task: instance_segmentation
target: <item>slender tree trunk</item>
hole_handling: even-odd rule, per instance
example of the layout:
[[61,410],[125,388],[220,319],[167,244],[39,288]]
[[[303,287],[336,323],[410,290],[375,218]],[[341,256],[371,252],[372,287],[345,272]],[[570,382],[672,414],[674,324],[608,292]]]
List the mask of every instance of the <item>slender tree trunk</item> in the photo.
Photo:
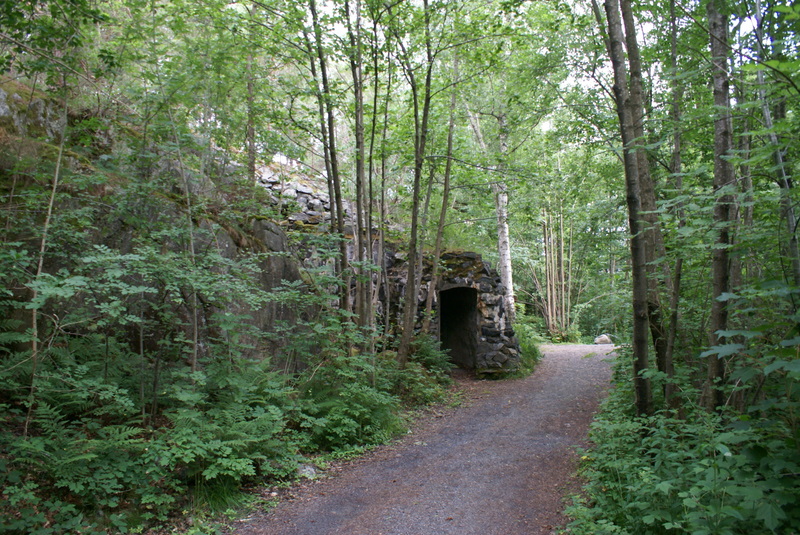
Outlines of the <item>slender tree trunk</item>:
[[669,274],[666,268],[667,264],[661,261],[661,270],[657,262],[666,257],[666,252],[657,212],[655,185],[651,172],[650,161],[646,150],[643,146],[647,141],[644,127],[645,119],[645,110],[642,65],[632,8],[629,0],[620,0],[620,6],[624,27],[628,57],[630,101],[636,149],[641,206],[646,248],[645,252],[648,274],[648,317],[651,336],[655,350],[657,367],[659,371],[666,373],[671,366],[666,360],[667,328],[664,322],[660,295],[659,270],[664,279],[664,286],[669,286]]
[[255,186],[257,185],[256,172],[256,156],[255,123],[255,93],[254,78],[255,62],[251,53],[247,58],[247,75],[246,90],[247,94],[246,101],[247,116],[246,133],[247,144],[248,170],[248,177],[250,182]]
[[[567,272],[571,274],[565,288],[566,299],[566,324],[568,327],[572,325],[571,306],[572,298],[572,289],[574,285],[572,282],[573,248],[574,227],[572,221],[570,221],[569,238],[567,265]],[[580,297],[581,287],[578,287],[578,297]]]
[[[42,228],[42,236],[40,241],[37,262],[37,269],[33,280],[37,282],[41,279],[44,272],[44,258],[47,250],[50,226],[55,205],[55,201],[60,182],[68,120],[68,105],[66,97],[63,104],[62,128],[55,168],[45,219]],[[31,308],[31,368],[26,417],[23,428],[23,437],[27,438],[36,403],[38,365],[40,361],[40,355],[39,340],[40,332],[38,320],[39,308]],[[31,302],[36,302],[38,295],[35,284],[32,293]]]
[[[335,235],[339,228],[338,222],[339,220],[333,181],[332,161],[328,136],[326,108],[325,102],[326,100],[317,66],[317,60],[316,45],[305,28],[303,32],[314,89],[314,93],[316,98],[319,139],[322,145],[326,179],[330,204],[330,233]],[[341,254],[333,260],[334,273],[342,274]],[[281,173],[281,183],[283,180],[283,173]]]
[[570,329],[571,323],[571,316],[570,305],[572,297],[572,286],[569,275],[572,264],[573,246],[573,230],[570,224],[569,237],[566,236],[566,226],[564,221],[563,206],[559,200],[558,214],[552,214],[546,210],[542,210],[542,234],[544,265],[544,287],[539,280],[539,276],[534,273],[535,283],[541,296],[541,305],[546,327],[551,338],[555,341],[565,340]]
[[390,330],[391,320],[391,286],[387,271],[383,265],[385,252],[386,224],[388,213],[386,195],[386,187],[387,161],[386,150],[388,133],[389,115],[388,109],[392,85],[392,76],[390,71],[387,83],[387,89],[384,110],[381,144],[380,174],[381,178],[380,219],[379,253],[378,257],[382,266],[383,280],[386,302],[384,335],[388,334]]
[[[405,51],[402,61],[411,88],[414,111],[414,168],[412,209],[408,261],[408,270],[403,309],[401,338],[398,348],[398,361],[403,367],[408,359],[418,307],[418,290],[416,286],[416,260],[418,247],[420,187],[426,151],[431,98],[433,59],[429,22],[429,11],[428,0],[423,0],[425,23],[425,36],[426,54],[425,79],[421,89],[418,84],[411,63],[411,59]],[[403,47],[402,40],[398,40],[398,46]]]
[[[382,230],[383,212],[382,204],[384,195],[383,184],[381,182],[381,200],[378,209],[381,220],[378,225],[377,248],[377,257],[375,253],[373,230],[374,217],[373,213],[374,204],[375,148],[378,125],[380,89],[379,65],[380,53],[378,41],[378,18],[374,12],[370,14],[373,22],[371,38],[371,48],[373,72],[372,103],[372,112],[370,124],[370,132],[369,149],[367,159],[368,181],[367,210],[367,228],[368,234],[366,255],[370,262],[375,262],[378,271],[371,271],[368,278],[369,302],[369,311],[367,319],[367,327],[374,333],[376,325],[376,311],[378,304],[380,287],[385,269],[383,258],[383,234]],[[373,334],[370,338],[369,351],[374,354],[376,338]],[[391,82],[391,70],[389,70],[386,97],[388,99]],[[386,126],[384,120],[384,133]]]
[[[329,158],[329,179],[333,196],[330,200],[335,207],[336,230],[343,238],[345,233],[344,213],[336,138],[336,123],[331,90],[328,75],[327,61],[323,45],[322,32],[316,5],[316,0],[308,0],[314,34],[315,50],[319,68],[322,98],[324,110],[324,119]],[[348,270],[347,245],[345,240],[341,238],[339,256],[340,272],[345,279],[341,292],[340,303],[341,309],[351,310],[349,280],[345,275]]]
[[[511,327],[515,318],[515,305],[509,224],[508,201],[508,187],[502,179],[496,182],[493,186],[494,191],[497,222],[498,244],[498,264],[502,284],[504,288],[504,303],[506,311],[507,328]],[[500,161],[497,169],[502,172],[505,167],[505,160],[508,150],[508,132],[507,119],[504,113],[499,113],[497,117],[499,134],[499,151]]]
[[[728,319],[728,311],[727,302],[717,299],[724,293],[729,291],[730,259],[728,250],[732,242],[730,231],[731,213],[734,201],[732,190],[735,180],[733,165],[728,158],[732,148],[732,124],[729,97],[727,17],[720,9],[725,9],[724,2],[717,0],[709,0],[707,7],[712,67],[713,92],[715,109],[714,132],[714,178],[713,182],[716,199],[714,207],[714,221],[719,230],[712,253],[712,308],[711,312],[709,342],[712,347],[720,342],[719,332],[727,329]],[[713,353],[707,359],[707,381],[704,391],[704,404],[710,411],[724,404],[723,392],[721,388],[726,376],[724,360]]]
[[312,79],[314,83],[314,91],[316,99],[319,134],[319,139],[322,144],[327,186],[329,198],[331,202],[331,215],[330,230],[334,234],[337,230],[336,204],[333,202],[335,197],[333,189],[330,152],[328,139],[324,97],[321,86],[320,78],[318,73],[315,46],[312,42],[311,38],[306,30],[304,30],[304,36]]
[[438,285],[439,264],[442,250],[442,241],[449,201],[451,172],[452,172],[452,162],[453,142],[455,126],[455,115],[457,96],[457,85],[459,80],[458,67],[458,55],[455,55],[453,61],[453,84],[450,103],[445,168],[443,182],[442,202],[439,215],[434,249],[431,279],[426,300],[425,311],[422,328],[423,332],[429,332],[431,319],[433,298]]
[[[670,0],[670,59],[672,94],[672,100],[670,108],[670,116],[673,128],[672,137],[672,155],[670,168],[674,181],[675,190],[681,195],[683,190],[682,159],[681,103],[683,99],[683,84],[678,78],[678,34],[676,14],[676,0]],[[667,333],[664,359],[665,371],[668,376],[664,388],[665,402],[669,408],[677,409],[676,388],[674,381],[674,354],[679,318],[679,307],[683,259],[680,255],[676,260],[673,269],[672,285],[670,293],[670,314],[669,329]],[[676,208],[679,228],[685,227],[685,214],[681,204]]]
[[511,264],[510,235],[508,221],[508,194],[506,184],[502,182],[497,182],[493,187],[495,198],[496,215],[497,219],[498,245],[498,258],[499,270],[504,290],[503,298],[506,311],[506,320],[508,323],[505,327],[510,329],[515,317],[515,302],[513,284],[513,273]]
[[566,294],[566,277],[565,264],[564,241],[563,205],[560,204],[559,209],[559,248],[558,256],[559,270],[558,274],[559,282],[559,295],[560,307],[561,329],[566,334],[568,330]]
[[[501,179],[491,185],[495,201],[495,211],[498,239],[498,267],[504,291],[503,296],[509,327],[513,323],[515,315],[513,276],[510,248],[510,235],[508,221],[508,192],[507,185]],[[507,151],[507,129],[505,116],[501,113],[496,116],[500,132],[499,141],[499,149],[500,163],[495,169],[502,172],[504,165],[504,158]],[[488,148],[482,133],[478,116],[468,109],[467,113],[470,125],[475,135],[476,140],[484,153],[488,153]]]
[[356,312],[359,326],[369,325],[369,315],[371,315],[371,294],[370,287],[371,275],[364,268],[366,258],[367,242],[371,240],[371,232],[366,223],[366,180],[365,163],[366,157],[364,114],[364,92],[361,32],[361,5],[360,0],[355,1],[355,24],[351,19],[350,0],[345,0],[344,6],[348,38],[350,45],[349,59],[353,85],[355,116],[354,126],[356,171],[355,175],[356,189],[355,235],[354,244],[357,263],[356,276]]
[[428,216],[429,218],[430,203],[433,191],[433,186],[435,179],[435,175],[436,167],[432,162],[429,166],[429,172],[427,188],[421,216],[420,227],[420,241],[421,245],[418,249],[417,262],[416,287],[420,289],[422,288],[421,284],[424,271],[424,245],[427,240]]
[[[777,180],[781,193],[781,200],[783,215],[786,221],[788,232],[788,250],[791,263],[792,281],[796,287],[800,287],[800,251],[798,247],[797,228],[797,218],[791,196],[792,184],[778,136],[775,131],[771,108],[766,92],[763,70],[757,70],[758,91],[764,122],[770,144],[773,148],[773,156],[777,172]],[[766,60],[763,45],[764,39],[761,12],[761,0],[756,0],[756,26],[758,50],[761,62]]]
[[626,188],[626,197],[629,215],[630,243],[632,263],[633,311],[633,332],[632,341],[634,362],[633,367],[637,414],[643,415],[651,413],[651,393],[649,380],[642,375],[648,368],[648,296],[646,254],[646,245],[641,226],[641,201],[639,185],[639,166],[635,148],[637,141],[634,126],[634,117],[628,88],[627,71],[625,64],[624,37],[618,0],[606,0],[605,7],[608,24],[608,50],[614,73],[614,95],[622,137]]
[[545,309],[546,325],[551,337],[557,340],[560,336],[557,326],[557,320],[555,306],[555,274],[554,245],[551,214],[546,209],[543,213],[543,235],[545,266]]

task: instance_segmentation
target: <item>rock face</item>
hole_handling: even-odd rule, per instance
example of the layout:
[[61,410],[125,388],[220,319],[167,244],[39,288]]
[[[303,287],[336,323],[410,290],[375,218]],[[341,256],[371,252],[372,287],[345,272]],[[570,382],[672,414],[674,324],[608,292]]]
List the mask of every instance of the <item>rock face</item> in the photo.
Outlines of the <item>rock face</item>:
[[0,76],[0,127],[17,136],[34,138],[41,137],[53,140],[58,140],[63,130],[63,118],[58,105],[43,93],[34,90]]
[[[288,221],[305,225],[316,225],[330,222],[331,201],[325,185],[309,179],[308,176],[298,170],[295,165],[274,162],[257,168],[257,179],[260,184],[271,193],[273,202],[285,209]],[[349,214],[350,206],[345,206],[345,213]]]

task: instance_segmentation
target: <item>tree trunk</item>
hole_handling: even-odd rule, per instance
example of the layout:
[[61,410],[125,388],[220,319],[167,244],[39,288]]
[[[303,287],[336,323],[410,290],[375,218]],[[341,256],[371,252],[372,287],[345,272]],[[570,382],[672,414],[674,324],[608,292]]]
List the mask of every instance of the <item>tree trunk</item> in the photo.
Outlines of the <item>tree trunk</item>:
[[[336,231],[343,237],[344,233],[344,215],[336,140],[336,123],[331,91],[327,69],[327,62],[322,41],[322,29],[320,24],[315,0],[309,0],[309,11],[311,15],[314,34],[315,50],[319,67],[323,108],[324,116],[322,120],[324,124],[323,129],[327,143],[327,152],[329,156],[329,188],[333,195],[331,201],[335,208]],[[340,243],[339,260],[339,271],[342,276],[346,273],[348,264],[346,240],[342,239]],[[345,279],[340,295],[340,305],[342,309],[350,311],[350,292],[348,279]]]
[[[505,327],[510,329],[515,318],[515,306],[509,225],[508,204],[508,189],[504,181],[498,180],[493,186],[493,191],[495,195],[498,241],[498,267],[504,291],[503,298],[506,311],[506,318],[508,323]],[[500,112],[497,116],[499,136],[499,153],[500,161],[497,169],[502,172],[505,166],[505,160],[508,150],[508,128],[505,114]]]
[[364,269],[366,257],[367,241],[371,240],[371,232],[366,223],[366,184],[365,161],[366,157],[364,114],[364,91],[361,44],[360,0],[355,1],[355,25],[351,20],[349,0],[345,0],[344,6],[348,38],[350,45],[349,59],[351,71],[355,113],[354,124],[355,148],[355,160],[356,206],[354,236],[355,257],[357,261],[356,274],[356,295],[355,310],[359,325],[363,327],[369,324],[369,317],[371,313],[371,276],[369,271]]
[[255,62],[251,53],[247,58],[247,74],[246,89],[247,93],[246,100],[247,119],[246,128],[248,172],[248,180],[255,186],[257,185],[256,176],[256,152],[255,129],[255,97],[254,76]]
[[[367,160],[368,178],[367,211],[367,221],[368,237],[366,241],[367,249],[366,255],[370,263],[376,258],[377,271],[371,271],[368,277],[369,301],[369,310],[366,327],[374,334],[376,325],[376,313],[379,297],[379,289],[384,277],[385,266],[383,264],[383,220],[384,216],[383,205],[385,190],[382,176],[380,199],[378,206],[380,220],[377,241],[377,257],[375,251],[373,232],[373,223],[375,160],[375,143],[378,127],[380,89],[379,64],[380,55],[378,41],[378,20],[375,13],[371,13],[373,25],[370,43],[373,64],[372,111],[370,129],[369,151]],[[391,85],[391,69],[389,69],[386,93],[386,106],[388,109],[388,101]],[[374,354],[376,338],[373,334],[370,338],[369,352]],[[386,120],[383,124],[383,131],[385,136]],[[383,158],[381,158],[381,168],[383,168]],[[387,289],[387,307],[388,305],[388,287]]]
[[[633,124],[633,133],[635,137],[642,216],[644,227],[646,248],[645,252],[648,275],[648,317],[651,336],[654,345],[658,370],[668,374],[673,365],[667,361],[666,350],[667,346],[666,329],[662,312],[659,277],[659,259],[665,258],[666,252],[657,211],[655,185],[651,172],[649,157],[644,147],[646,143],[644,93],[642,73],[642,66],[633,13],[629,0],[620,0],[620,6],[625,32],[625,39],[628,53],[630,101]],[[667,264],[661,260],[661,269],[665,285],[669,287],[669,274],[666,268]]]
[[449,113],[447,142],[445,168],[443,182],[442,202],[440,210],[435,241],[431,278],[426,299],[425,312],[423,319],[422,331],[428,333],[430,328],[433,298],[438,284],[439,264],[442,248],[442,241],[449,201],[454,131],[455,127],[455,115],[458,78],[458,56],[455,54],[453,62],[453,84],[451,94]]
[[510,240],[508,220],[508,196],[506,184],[502,182],[498,182],[493,187],[495,195],[495,202],[497,222],[498,242],[498,260],[500,276],[504,290],[503,296],[506,312],[506,319],[508,323],[504,328],[511,328],[515,315],[515,303],[513,285],[510,246]]
[[[730,260],[728,251],[732,242],[730,228],[732,206],[734,201],[732,190],[735,180],[733,165],[728,158],[732,148],[732,124],[729,98],[728,57],[729,52],[727,34],[728,17],[719,10],[725,7],[721,0],[710,0],[707,5],[712,66],[713,93],[715,110],[714,131],[714,175],[713,184],[716,197],[714,208],[714,222],[719,230],[712,253],[712,306],[710,324],[709,345],[714,346],[720,343],[719,331],[727,329],[728,319],[728,311],[727,302],[719,299],[724,293],[729,291]],[[724,399],[721,387],[725,379],[725,361],[715,354],[707,357],[707,382],[704,389],[704,404],[710,411],[723,405]]]
[[[429,11],[428,0],[423,0],[425,23],[425,36],[426,54],[425,79],[421,89],[418,85],[410,59],[405,50],[401,62],[406,72],[411,91],[414,111],[414,176],[413,180],[411,224],[408,255],[408,271],[405,292],[401,330],[402,329],[397,358],[401,366],[405,365],[408,359],[418,308],[418,289],[416,285],[416,261],[418,248],[420,188],[426,150],[431,97],[433,62],[433,57],[429,24]],[[403,41],[398,38],[398,45],[403,49]]]
[[623,154],[626,188],[626,198],[629,215],[630,243],[632,264],[633,310],[633,375],[637,414],[644,415],[651,413],[651,394],[649,380],[642,375],[648,368],[648,296],[646,254],[646,245],[641,226],[641,201],[639,185],[639,168],[635,147],[637,141],[634,128],[634,116],[630,99],[624,53],[624,37],[618,0],[606,0],[604,5],[608,23],[608,50],[614,73],[614,98],[617,110],[624,150]]
[[[436,166],[430,163],[429,168],[428,184],[426,190],[425,198],[421,215],[419,240],[421,245],[418,249],[416,277],[416,287],[422,289],[422,279],[424,272],[424,245],[427,240],[428,216],[429,218],[430,203],[433,191],[433,186],[435,179]],[[424,317],[423,324],[424,326]]]
[[[775,131],[771,108],[767,97],[763,70],[757,70],[758,91],[764,122],[770,143],[773,148],[773,157],[777,171],[777,182],[781,192],[781,202],[789,236],[788,245],[788,250],[792,268],[792,281],[795,286],[800,287],[800,251],[798,247],[797,230],[797,219],[791,197],[792,184],[782,150],[780,146],[779,139]],[[761,0],[756,0],[756,27],[759,56],[760,61],[766,61],[763,46],[764,39],[761,12]]]
[[[672,136],[672,155],[670,167],[670,171],[674,179],[674,187],[680,196],[683,190],[682,161],[681,103],[683,99],[683,87],[682,82],[678,80],[678,57],[677,44],[678,36],[676,14],[676,0],[670,0],[670,64],[672,79],[672,100],[670,110],[670,117],[673,129]],[[679,309],[683,259],[680,255],[675,261],[670,292],[670,312],[669,329],[667,333],[664,361],[667,380],[664,387],[665,403],[669,408],[677,408],[675,399],[676,387],[674,380],[674,351],[679,319]],[[681,204],[676,208],[679,228],[685,227],[685,213]]]
[[[670,164],[670,172],[674,178],[674,187],[680,196],[683,191],[683,173],[681,119],[681,102],[683,102],[683,84],[678,78],[678,27],[675,9],[675,0],[670,0],[670,64],[672,80],[672,101],[670,105],[670,118],[672,122],[672,160]],[[664,385],[664,401],[668,407],[675,409],[677,401],[675,397],[675,384],[673,380],[675,373],[674,361],[675,349],[675,343],[678,333],[678,322],[680,318],[678,307],[680,303],[681,285],[681,279],[683,275],[683,258],[679,256],[676,260],[672,272],[672,286],[670,290],[670,318],[664,362],[667,367],[667,381]],[[686,227],[686,215],[681,202],[676,208],[676,213],[678,220],[678,228]]]

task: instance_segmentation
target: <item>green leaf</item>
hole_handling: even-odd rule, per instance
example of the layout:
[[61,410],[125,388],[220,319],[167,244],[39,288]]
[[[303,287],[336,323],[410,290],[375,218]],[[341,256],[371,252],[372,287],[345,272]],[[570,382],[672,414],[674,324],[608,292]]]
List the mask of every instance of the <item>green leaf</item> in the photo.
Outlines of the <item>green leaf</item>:
[[788,347],[800,345],[800,336],[797,336],[793,338],[788,340],[784,340],[780,342],[780,345],[784,347]]
[[781,521],[786,518],[786,514],[774,504],[767,502],[762,502],[758,507],[756,513],[756,518],[763,521],[766,528],[770,530],[774,530],[780,525]]
[[663,481],[659,483],[655,486],[656,490],[664,493],[665,494],[669,494],[671,489],[674,487],[670,481]]
[[714,346],[710,349],[700,354],[700,358],[704,358],[712,355],[716,355],[721,358],[739,353],[745,347],[741,344],[726,344]]
[[764,374],[768,375],[773,372],[781,369],[786,371],[794,375],[800,373],[800,360],[793,360],[789,361],[783,360],[777,360],[764,368]]
[[762,333],[758,331],[746,330],[720,330],[715,332],[719,337],[724,338],[728,338],[732,337],[741,336],[745,338],[750,339],[762,336]]

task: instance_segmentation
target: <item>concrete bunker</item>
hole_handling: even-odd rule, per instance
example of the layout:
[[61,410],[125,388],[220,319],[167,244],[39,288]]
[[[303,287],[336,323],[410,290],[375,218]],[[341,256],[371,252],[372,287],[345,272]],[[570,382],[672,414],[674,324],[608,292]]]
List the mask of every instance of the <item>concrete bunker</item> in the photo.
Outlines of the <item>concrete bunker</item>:
[[472,370],[476,369],[479,337],[478,290],[470,287],[454,287],[439,292],[440,338],[442,348],[448,350],[452,362],[461,368]]

